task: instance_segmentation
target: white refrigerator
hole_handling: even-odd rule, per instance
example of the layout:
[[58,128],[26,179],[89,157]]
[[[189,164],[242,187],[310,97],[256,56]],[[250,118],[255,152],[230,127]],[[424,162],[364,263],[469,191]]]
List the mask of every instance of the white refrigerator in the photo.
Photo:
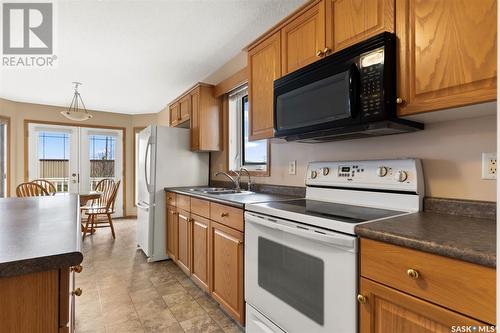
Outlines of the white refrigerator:
[[150,125],[139,133],[138,141],[137,186],[138,193],[137,206],[137,245],[145,254],[150,262],[168,259],[166,252],[166,226],[165,187],[198,186],[208,184],[209,168],[209,153],[197,153],[190,151],[190,129],[163,127],[154,125]]

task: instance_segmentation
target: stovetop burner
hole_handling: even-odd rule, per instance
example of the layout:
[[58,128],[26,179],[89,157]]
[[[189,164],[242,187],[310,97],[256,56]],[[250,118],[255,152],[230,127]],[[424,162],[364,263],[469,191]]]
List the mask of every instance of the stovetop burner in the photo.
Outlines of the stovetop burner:
[[403,214],[406,212],[358,206],[320,201],[307,199],[299,199],[295,200],[272,202],[259,204],[267,207],[315,217],[326,218],[338,221],[350,223],[359,223]]

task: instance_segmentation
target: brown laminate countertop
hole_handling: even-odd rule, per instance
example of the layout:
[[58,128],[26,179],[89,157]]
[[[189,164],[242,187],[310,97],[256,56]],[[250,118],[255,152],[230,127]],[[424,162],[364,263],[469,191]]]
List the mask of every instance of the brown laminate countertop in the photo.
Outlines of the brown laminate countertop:
[[208,200],[214,202],[228,205],[243,209],[246,204],[250,204],[254,203],[275,201],[295,199],[298,197],[294,196],[256,192],[247,194],[242,193],[238,194],[226,194],[222,195],[218,194],[209,194],[193,191],[190,190],[197,187],[201,188],[209,186],[198,186],[196,187],[185,187],[165,188],[165,191],[172,192]]
[[410,248],[465,261],[489,267],[496,267],[496,221],[492,219],[483,219],[428,212],[421,212],[363,224],[356,226],[355,231],[359,236],[367,238]]
[[79,201],[77,195],[62,195],[60,196],[0,199],[0,277],[6,277],[56,269],[77,265],[82,262],[80,225],[79,220]]

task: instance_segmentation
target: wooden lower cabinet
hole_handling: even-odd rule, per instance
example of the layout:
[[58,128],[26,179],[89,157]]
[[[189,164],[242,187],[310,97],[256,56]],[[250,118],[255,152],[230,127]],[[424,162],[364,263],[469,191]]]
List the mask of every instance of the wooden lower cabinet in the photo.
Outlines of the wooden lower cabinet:
[[[241,209],[211,202],[205,200],[177,194],[175,202],[177,207],[167,205],[167,253],[186,274],[201,288],[215,299],[227,313],[244,326],[245,322],[244,279],[244,242],[243,223],[243,210]],[[173,197],[171,193],[167,193],[167,202],[169,197]],[[180,209],[181,206],[189,210]]]
[[190,213],[179,209],[177,215],[178,219],[178,249],[177,264],[185,273],[189,275],[191,271],[191,220]]
[[209,291],[209,235],[210,221],[207,219],[193,214],[192,217],[192,271],[191,269],[192,278],[200,287],[206,291]]
[[70,298],[69,267],[65,268],[9,277],[0,278],[0,332],[21,333],[28,332],[51,333],[56,333],[69,332],[70,320]]
[[243,272],[244,260],[244,234],[240,232],[216,222],[211,222],[211,257],[213,270],[212,275],[212,296],[236,319],[244,325],[244,316],[245,312],[244,305]]
[[[359,304],[360,328],[360,333],[445,333],[452,332],[452,326],[482,326],[487,327],[492,326],[476,320],[475,320],[434,304],[406,294],[365,278],[361,278],[360,285],[360,295],[365,297],[364,303]],[[459,294],[456,299],[459,301]]]
[[167,233],[166,237],[167,243],[167,255],[175,262],[177,262],[178,252],[178,214],[175,207],[167,205],[167,220],[166,231]]

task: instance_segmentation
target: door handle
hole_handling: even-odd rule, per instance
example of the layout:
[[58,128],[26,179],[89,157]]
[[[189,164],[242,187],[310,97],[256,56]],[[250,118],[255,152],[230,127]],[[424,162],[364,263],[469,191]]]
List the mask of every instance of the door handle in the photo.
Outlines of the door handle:
[[[151,142],[151,135],[148,140],[146,149],[145,158],[145,167],[144,171],[145,175],[145,183],[148,192],[150,192],[150,186],[148,178],[147,169],[147,161],[149,157],[148,156],[150,152]],[[151,163],[149,166],[151,167]]]

